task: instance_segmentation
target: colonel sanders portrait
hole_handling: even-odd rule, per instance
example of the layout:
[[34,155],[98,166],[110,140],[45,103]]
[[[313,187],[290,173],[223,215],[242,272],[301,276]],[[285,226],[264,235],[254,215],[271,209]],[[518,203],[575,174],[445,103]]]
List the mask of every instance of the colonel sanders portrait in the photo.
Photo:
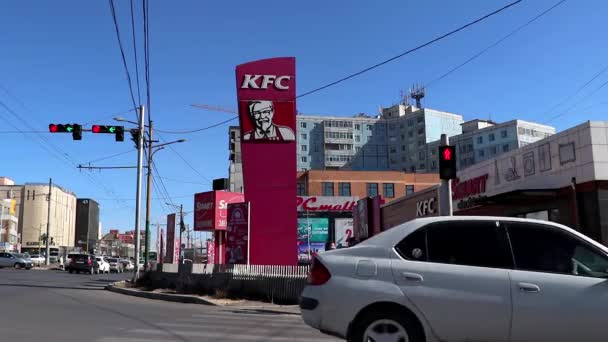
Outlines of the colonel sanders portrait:
[[293,131],[290,127],[280,126],[273,123],[274,111],[274,106],[272,101],[258,100],[254,100],[248,102],[248,112],[254,124],[254,129],[244,134],[243,140],[247,141],[256,140],[285,141],[291,141],[295,140],[295,135]]

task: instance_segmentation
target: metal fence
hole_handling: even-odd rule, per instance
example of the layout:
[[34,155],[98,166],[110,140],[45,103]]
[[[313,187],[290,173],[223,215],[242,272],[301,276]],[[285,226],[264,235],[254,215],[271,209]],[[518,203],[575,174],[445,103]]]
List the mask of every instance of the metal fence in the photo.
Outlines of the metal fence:
[[179,271],[177,265],[163,264],[161,272],[152,272],[151,277],[156,285],[151,287],[175,287],[178,292],[214,295],[218,297],[252,299],[262,300],[275,303],[290,304],[296,304],[299,296],[306,284],[306,279],[310,266],[247,265],[207,265],[203,264],[183,265]]

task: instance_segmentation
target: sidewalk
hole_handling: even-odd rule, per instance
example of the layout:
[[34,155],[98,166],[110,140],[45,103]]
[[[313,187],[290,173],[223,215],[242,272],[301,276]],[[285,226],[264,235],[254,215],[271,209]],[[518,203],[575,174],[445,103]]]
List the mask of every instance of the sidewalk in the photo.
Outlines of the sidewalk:
[[300,315],[300,308],[296,305],[278,305],[259,301],[241,300],[217,299],[207,296],[188,295],[172,293],[174,291],[166,290],[162,290],[146,291],[135,288],[126,288],[124,282],[119,282],[106,286],[106,290],[117,293],[144,298],[183,303],[198,304],[224,307],[228,309],[254,311],[273,314]]

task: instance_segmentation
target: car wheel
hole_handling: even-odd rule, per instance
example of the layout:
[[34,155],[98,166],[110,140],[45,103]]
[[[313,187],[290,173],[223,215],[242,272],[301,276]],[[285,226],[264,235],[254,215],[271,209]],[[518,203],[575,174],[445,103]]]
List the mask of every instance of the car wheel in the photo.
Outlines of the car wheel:
[[26,270],[30,270],[32,268],[30,267],[25,267]]
[[423,333],[420,329],[418,324],[412,318],[405,314],[389,310],[387,311],[371,311],[363,316],[356,324],[353,328],[352,334],[349,337],[348,342],[383,341],[416,342],[424,342],[425,338]]

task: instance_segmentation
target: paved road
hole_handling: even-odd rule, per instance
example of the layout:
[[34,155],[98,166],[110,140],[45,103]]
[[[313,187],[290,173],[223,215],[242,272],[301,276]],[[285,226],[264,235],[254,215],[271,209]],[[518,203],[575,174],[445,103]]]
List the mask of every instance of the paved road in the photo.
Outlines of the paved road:
[[295,342],[338,341],[306,326],[298,316],[261,313],[250,309],[226,308],[193,304],[182,304],[137,298],[109,292],[102,289],[109,282],[127,278],[131,274],[107,275],[79,275],[58,271],[0,269],[0,294],[3,316],[0,323],[3,341],[42,341],[83,342],[87,341],[104,342],[122,342],[247,341],[291,341]]

